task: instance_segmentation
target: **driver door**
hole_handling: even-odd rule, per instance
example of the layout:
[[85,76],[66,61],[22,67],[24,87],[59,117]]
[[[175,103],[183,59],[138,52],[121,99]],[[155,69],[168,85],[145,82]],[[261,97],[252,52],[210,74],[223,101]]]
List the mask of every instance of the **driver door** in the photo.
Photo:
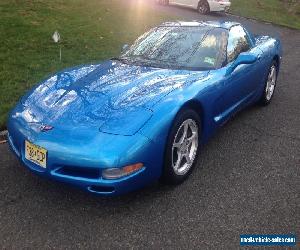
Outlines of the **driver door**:
[[226,70],[233,63],[242,52],[248,52],[253,54],[257,56],[258,59],[259,60],[251,64],[242,64],[236,67],[235,70],[224,78],[222,84],[222,93],[216,104],[216,108],[217,110],[215,118],[215,122],[221,123],[227,120],[232,114],[238,110],[249,101],[254,94],[258,86],[260,75],[258,71],[258,66],[260,58],[262,52],[257,48],[252,48],[247,35],[242,26],[238,25],[232,27],[229,32],[227,50],[227,63]]

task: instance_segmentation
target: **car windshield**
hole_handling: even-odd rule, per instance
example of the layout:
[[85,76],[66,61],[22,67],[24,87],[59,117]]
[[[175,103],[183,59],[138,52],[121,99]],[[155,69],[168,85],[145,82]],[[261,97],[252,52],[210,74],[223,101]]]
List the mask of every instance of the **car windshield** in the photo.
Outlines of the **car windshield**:
[[177,27],[175,26],[169,27],[162,26],[153,29],[146,33],[136,40],[134,44],[118,58],[126,63],[163,68],[168,68],[194,70],[208,70],[222,67],[226,59],[226,50],[228,33],[227,30],[220,28],[214,28],[205,26],[195,27]]

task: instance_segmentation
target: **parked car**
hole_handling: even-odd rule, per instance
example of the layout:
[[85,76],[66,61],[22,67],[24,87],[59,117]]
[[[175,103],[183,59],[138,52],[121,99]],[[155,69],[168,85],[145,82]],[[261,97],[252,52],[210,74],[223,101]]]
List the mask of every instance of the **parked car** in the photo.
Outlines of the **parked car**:
[[25,166],[38,175],[77,186],[87,191],[104,195],[115,195],[125,193],[142,187],[159,179],[172,184],[179,184],[189,176],[196,164],[200,148],[214,133],[220,127],[237,112],[248,106],[259,102],[265,105],[270,103],[274,93],[282,55],[280,41],[267,36],[255,37],[240,24],[232,22],[168,22],[152,29],[140,37],[117,58],[97,63],[66,69],[51,76],[36,86],[24,96],[10,113],[8,121],[8,140],[13,151]]
[[158,3],[163,5],[167,5],[171,4],[184,6],[193,8],[199,11],[199,13],[203,14],[207,14],[210,12],[228,11],[231,5],[231,4],[230,0],[157,0]]

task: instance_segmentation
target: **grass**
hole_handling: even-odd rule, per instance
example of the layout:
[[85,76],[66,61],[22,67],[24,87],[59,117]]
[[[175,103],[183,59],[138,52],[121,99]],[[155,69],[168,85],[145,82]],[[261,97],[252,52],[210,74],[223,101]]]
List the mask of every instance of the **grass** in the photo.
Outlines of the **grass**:
[[[51,73],[70,66],[102,60],[117,55],[120,51],[122,44],[132,42],[135,38],[146,30],[172,17],[157,13],[150,8],[145,7],[142,0],[136,0],[134,5],[125,0],[53,0],[49,1],[37,0],[0,0],[0,32],[1,36],[0,51],[0,130],[5,127],[8,112],[28,89]],[[51,37],[56,29],[61,34],[62,62],[59,61],[59,45],[54,43]]]
[[[120,52],[121,44],[130,43],[140,34],[151,27],[166,20],[175,19],[145,6],[142,2],[147,0],[136,0],[132,1],[122,0],[53,0],[49,1],[43,0],[0,0],[0,32],[1,36],[0,51],[0,130],[5,127],[8,112],[22,95],[35,84],[51,73],[70,66],[102,60],[116,55]],[[296,28],[300,28],[300,6],[288,9],[286,2],[298,0],[232,0],[232,12],[239,15],[252,17],[285,25]],[[61,34],[62,62],[59,61],[59,45],[54,43],[51,37],[56,29]]]
[[255,18],[261,20],[270,22],[282,25],[293,28],[300,29],[300,0],[231,0],[232,4],[230,12],[241,16]]

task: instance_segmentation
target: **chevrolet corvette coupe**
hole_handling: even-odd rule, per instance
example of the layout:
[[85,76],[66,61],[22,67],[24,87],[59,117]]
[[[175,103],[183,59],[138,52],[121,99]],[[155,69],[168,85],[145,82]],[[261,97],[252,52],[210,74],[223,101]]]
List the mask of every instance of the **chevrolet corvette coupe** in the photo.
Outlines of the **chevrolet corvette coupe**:
[[12,149],[24,165],[33,172],[41,176],[73,185],[93,193],[105,195],[117,195],[137,189],[157,180],[161,180],[170,184],[179,184],[189,176],[196,163],[200,147],[233,115],[245,107],[258,102],[264,105],[269,104],[274,93],[282,55],[280,41],[268,36],[255,36],[249,32],[239,23],[227,22],[168,22],[152,29],[140,37],[130,46],[124,46],[120,56],[102,62],[66,69],[49,77],[37,85],[23,97],[10,113],[8,120],[8,140]]

